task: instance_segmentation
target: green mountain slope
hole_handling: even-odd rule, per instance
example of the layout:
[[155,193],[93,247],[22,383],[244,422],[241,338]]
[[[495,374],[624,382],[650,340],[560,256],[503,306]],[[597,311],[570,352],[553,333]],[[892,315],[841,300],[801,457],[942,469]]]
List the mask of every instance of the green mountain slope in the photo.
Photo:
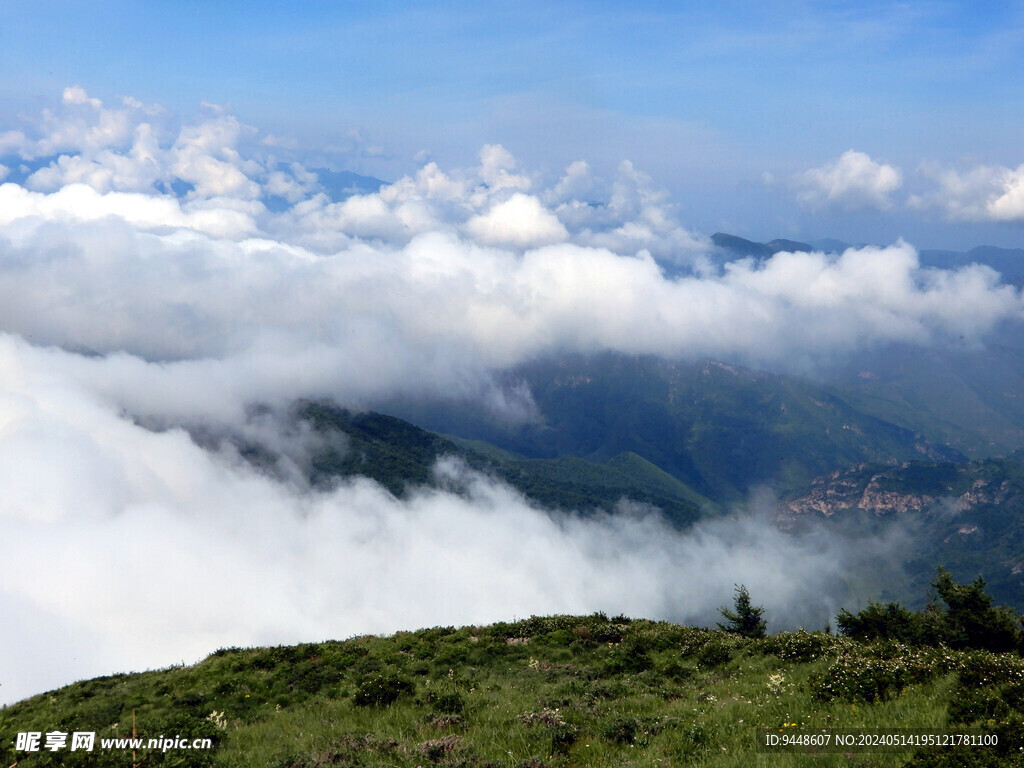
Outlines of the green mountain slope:
[[[480,443],[452,438],[424,430],[400,419],[375,412],[354,412],[323,402],[307,402],[296,405],[294,418],[309,425],[318,439],[313,441],[308,463],[309,480],[316,486],[327,487],[341,479],[358,475],[373,479],[397,496],[405,496],[414,486],[435,485],[434,465],[443,456],[460,458],[469,468],[483,472],[517,489],[534,502],[547,508],[577,511],[586,514],[597,510],[614,511],[622,499],[658,507],[676,526],[686,526],[716,508],[706,498],[638,456],[614,456],[604,463],[573,458],[530,459]],[[242,453],[266,464],[273,462],[261,446],[247,446]]]
[[533,458],[576,457],[603,463],[622,453],[636,454],[706,496],[720,503],[739,499],[760,484],[768,483],[784,489],[800,488],[817,475],[864,461],[880,462],[918,458],[958,460],[964,456],[911,430],[855,408],[828,388],[798,378],[765,373],[713,361],[671,362],[651,357],[606,354],[591,356],[564,356],[523,365],[508,374],[509,381],[527,383],[544,422],[511,429],[464,403],[391,403],[392,411],[431,429],[481,440]]
[[930,348],[898,348],[863,356],[831,372],[827,377],[834,385],[839,396],[860,410],[929,436],[934,441],[946,443],[973,458],[1002,455],[1024,446],[1024,351],[1013,346],[992,344],[984,349]]

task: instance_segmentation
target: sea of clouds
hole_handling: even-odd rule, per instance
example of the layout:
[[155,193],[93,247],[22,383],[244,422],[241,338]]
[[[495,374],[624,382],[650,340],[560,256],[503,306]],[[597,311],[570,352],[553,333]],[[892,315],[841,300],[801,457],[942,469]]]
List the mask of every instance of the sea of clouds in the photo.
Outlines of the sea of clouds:
[[[821,622],[837,608],[821,585],[840,582],[856,556],[843,545],[782,535],[757,514],[719,520],[681,534],[667,529],[657,516],[628,505],[614,516],[551,515],[497,482],[446,462],[436,471],[458,475],[468,494],[424,489],[401,501],[362,478],[325,492],[261,473],[229,451],[200,446],[189,435],[197,427],[252,430],[252,406],[285,407],[297,398],[324,397],[355,408],[397,396],[486,397],[492,407],[522,413],[523,392],[501,392],[496,373],[541,355],[608,350],[678,357],[706,356],[797,371],[821,359],[890,343],[941,344],[951,338],[975,342],[1024,314],[1022,295],[987,267],[923,270],[910,243],[851,249],[842,254],[781,253],[763,262],[717,260],[709,239],[680,225],[677,211],[646,175],[624,161],[614,179],[599,178],[580,160],[554,180],[530,173],[501,146],[483,146],[476,167],[444,170],[431,163],[375,192],[331,200],[313,170],[225,110],[205,104],[201,118],[181,126],[164,109],[128,98],[110,106],[71,86],[59,105],[0,132],[0,287],[0,535],[7,544],[0,576],[0,700],[8,702],[85,676],[193,661],[219,647],[306,641],[436,625],[482,622],[540,613],[605,611],[679,620],[710,621],[741,582],[778,622]],[[874,542],[881,556],[895,544]]]

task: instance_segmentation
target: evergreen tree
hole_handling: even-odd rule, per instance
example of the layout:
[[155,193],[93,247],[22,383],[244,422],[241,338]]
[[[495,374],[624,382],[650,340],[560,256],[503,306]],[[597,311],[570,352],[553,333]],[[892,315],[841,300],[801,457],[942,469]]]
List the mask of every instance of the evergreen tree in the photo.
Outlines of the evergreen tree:
[[764,610],[763,606],[752,606],[749,593],[744,585],[735,585],[734,610],[731,611],[722,606],[719,610],[728,623],[717,623],[720,629],[749,638],[765,638],[767,627],[763,615]]
[[985,580],[980,576],[971,584],[958,584],[945,568],[939,567],[936,579],[932,584],[942,603],[934,601],[920,611],[912,611],[895,602],[881,604],[873,602],[856,614],[843,609],[836,617],[841,633],[858,640],[890,639],[916,645],[947,645],[955,649],[980,649],[996,652],[1005,652],[1020,648],[1022,644],[1021,619],[1009,608],[993,605],[993,598],[985,592]]
[[948,570],[940,567],[933,586],[947,607],[944,618],[945,642],[954,648],[975,648],[998,652],[1011,651],[1020,645],[1019,618],[1010,609],[993,605],[993,599],[985,591],[985,580],[980,576],[971,584],[957,584]]

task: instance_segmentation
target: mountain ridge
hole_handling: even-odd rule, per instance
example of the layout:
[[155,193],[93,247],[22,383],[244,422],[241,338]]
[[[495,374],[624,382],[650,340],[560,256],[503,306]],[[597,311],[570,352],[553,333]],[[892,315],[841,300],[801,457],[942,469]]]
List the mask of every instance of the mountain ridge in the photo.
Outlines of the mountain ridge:
[[918,458],[964,460],[964,454],[882,418],[857,410],[829,388],[804,379],[745,368],[715,361],[668,361],[650,356],[605,355],[569,355],[538,360],[506,372],[505,381],[511,386],[527,385],[542,421],[512,427],[489,418],[486,413],[465,402],[388,401],[377,407],[430,430],[484,441],[531,458],[571,456],[602,462],[622,452],[634,452],[719,504],[742,498],[759,484],[800,485],[825,472],[867,460],[879,461]]

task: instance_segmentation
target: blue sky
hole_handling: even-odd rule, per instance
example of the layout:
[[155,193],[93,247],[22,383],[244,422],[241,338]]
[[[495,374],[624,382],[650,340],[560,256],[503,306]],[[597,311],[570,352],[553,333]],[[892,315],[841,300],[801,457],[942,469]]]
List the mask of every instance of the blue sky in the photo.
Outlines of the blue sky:
[[[227,106],[242,122],[293,140],[295,155],[308,163],[341,166],[390,180],[412,171],[428,157],[447,167],[469,165],[484,144],[502,143],[526,167],[554,176],[576,159],[608,175],[626,158],[673,194],[681,221],[699,231],[730,230],[756,239],[836,236],[851,241],[891,241],[903,235],[922,247],[967,247],[981,242],[1024,247],[1023,217],[975,215],[955,183],[984,167],[990,196],[1024,161],[1024,5],[1018,2],[839,3],[835,2],[623,3],[207,2],[60,2],[9,0],[0,27],[3,77],[0,105],[5,124],[58,103],[63,88],[77,84],[106,102],[122,95],[161,105],[185,120],[203,101]],[[835,164],[848,149],[900,172],[899,184],[882,197],[815,204],[807,195],[807,171]],[[959,175],[936,193],[936,177],[947,171]]]

